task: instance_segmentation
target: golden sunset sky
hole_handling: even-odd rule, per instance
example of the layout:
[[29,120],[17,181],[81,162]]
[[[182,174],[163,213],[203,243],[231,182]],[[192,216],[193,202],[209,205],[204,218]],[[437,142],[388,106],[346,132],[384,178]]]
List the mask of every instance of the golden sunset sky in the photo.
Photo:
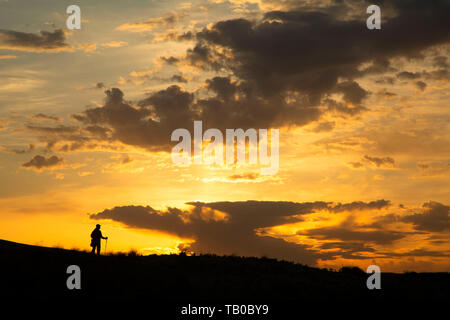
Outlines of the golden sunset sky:
[[[89,250],[89,235],[96,223],[101,223],[103,233],[109,237],[108,251],[138,250],[143,253],[175,253],[184,248],[194,252],[274,257],[322,267],[379,265],[382,271],[450,271],[450,60],[450,1],[430,1],[284,0],[112,1],[0,0],[0,239],[32,244]],[[223,166],[202,164],[176,165],[171,161],[171,132],[179,127],[192,131],[194,119],[203,121],[203,128],[280,129],[279,170],[276,175],[260,175],[260,165],[238,164]],[[73,3],[81,8],[81,30],[66,29],[66,8]],[[368,30],[366,7],[378,3],[381,9],[381,30]]]

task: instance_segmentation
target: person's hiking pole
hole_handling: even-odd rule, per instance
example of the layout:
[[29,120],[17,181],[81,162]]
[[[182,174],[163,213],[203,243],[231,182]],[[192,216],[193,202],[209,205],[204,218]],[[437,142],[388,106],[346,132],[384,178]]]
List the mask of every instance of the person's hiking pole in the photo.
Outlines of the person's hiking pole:
[[109,239],[105,239],[105,250],[104,254],[106,255],[107,245],[107,240]]

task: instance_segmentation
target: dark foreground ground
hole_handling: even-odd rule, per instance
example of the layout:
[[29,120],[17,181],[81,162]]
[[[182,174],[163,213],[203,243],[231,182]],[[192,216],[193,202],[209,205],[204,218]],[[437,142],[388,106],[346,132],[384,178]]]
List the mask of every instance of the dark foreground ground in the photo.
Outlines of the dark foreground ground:
[[[84,252],[24,245],[0,240],[1,298],[63,299],[76,301],[86,299],[166,301],[178,301],[181,305],[189,303],[212,302],[226,303],[260,301],[276,301],[286,303],[311,300],[361,300],[372,301],[377,300],[432,299],[450,299],[450,273],[409,273],[403,274],[381,273],[381,290],[368,290],[366,286],[367,274],[358,269],[349,269],[345,271],[337,272],[269,259],[206,255],[194,256],[172,255],[134,256],[121,255],[96,257]],[[81,269],[81,290],[68,290],[66,286],[67,275],[66,270],[69,265],[78,265]]]

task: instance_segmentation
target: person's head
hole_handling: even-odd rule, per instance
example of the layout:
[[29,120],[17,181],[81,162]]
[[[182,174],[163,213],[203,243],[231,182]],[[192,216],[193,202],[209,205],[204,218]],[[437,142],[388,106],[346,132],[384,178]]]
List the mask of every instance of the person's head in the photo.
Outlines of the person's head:
[[98,229],[100,229],[101,225],[99,224],[97,224],[96,227]]

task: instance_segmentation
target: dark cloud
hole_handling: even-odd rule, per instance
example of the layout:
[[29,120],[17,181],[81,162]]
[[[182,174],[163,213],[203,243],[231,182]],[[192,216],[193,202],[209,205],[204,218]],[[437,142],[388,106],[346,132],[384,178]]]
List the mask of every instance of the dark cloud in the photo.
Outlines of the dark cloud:
[[184,216],[187,220],[188,213],[184,211],[174,208],[170,208],[166,211],[155,210],[149,206],[144,207],[142,206],[125,206],[121,207],[116,207],[112,209],[106,209],[100,213],[90,215],[90,219],[108,219],[121,222],[131,227],[158,230],[182,236],[193,236],[189,229],[182,228],[186,225],[185,224],[182,219]]
[[98,137],[101,139],[108,139],[112,131],[110,129],[97,125],[89,125],[82,128],[94,136]]
[[324,240],[356,241],[370,242],[378,244],[391,244],[393,241],[401,239],[405,237],[404,233],[392,231],[361,231],[343,227],[325,227],[321,228],[317,228],[298,232],[299,235],[305,235],[315,239]]
[[[84,131],[92,133],[100,133],[105,130],[103,137],[97,134],[96,138],[105,138],[106,130],[112,132],[107,136],[114,140],[118,140],[126,144],[142,147],[151,150],[170,150],[171,142],[170,137],[173,130],[180,128],[192,129],[194,120],[202,120],[205,128],[217,128],[221,129],[232,128],[268,128],[284,124],[292,124],[301,125],[318,119],[320,112],[316,108],[292,106],[278,97],[264,100],[254,94],[250,88],[231,81],[230,79],[217,77],[206,82],[206,88],[216,95],[206,99],[195,99],[193,93],[188,92],[176,85],[171,86],[166,89],[152,93],[146,98],[138,102],[136,106],[124,100],[122,91],[116,87],[106,91],[106,100],[103,107],[89,108],[82,113],[70,116],[85,125]],[[81,129],[76,127],[61,126],[53,128],[28,125],[28,128],[36,131],[66,134]]]
[[[379,57],[373,60],[368,66],[361,70],[360,74],[361,76],[366,75],[376,75],[391,72],[396,72],[397,70],[398,69],[391,67],[391,62],[387,59]],[[394,78],[390,77],[385,77],[385,79],[389,81]]]
[[[445,205],[438,202],[428,202],[423,204],[422,209],[412,209],[414,213],[405,215],[401,215],[392,213],[376,217],[372,223],[359,226],[361,227],[382,230],[388,225],[398,223],[398,222],[411,223],[417,231],[438,232],[443,232],[450,229],[450,206]],[[405,209],[403,205],[399,205],[400,208]],[[440,237],[436,235],[434,237]],[[433,237],[429,238],[433,240]]]
[[36,155],[29,161],[23,164],[22,163],[22,167],[35,169],[38,170],[46,169],[55,167],[61,165],[63,162],[63,158],[54,155],[47,158],[43,156],[39,155]]
[[357,105],[361,103],[363,99],[367,98],[368,92],[369,91],[367,91],[360,87],[360,86],[357,82],[353,81],[346,81],[344,82],[338,83],[335,87],[335,92],[342,93],[344,101],[349,102],[355,105]]
[[429,168],[429,165],[420,163],[418,163],[417,166],[419,169],[425,170]]
[[158,34],[154,36],[154,40],[155,42],[164,41],[186,41],[193,40],[195,36],[193,32],[192,31],[188,31],[180,33],[175,31],[169,31],[167,32],[162,34]]
[[375,82],[379,84],[387,84],[392,85],[396,82],[395,78],[391,77],[384,77],[382,78],[375,81]]
[[381,209],[389,207],[391,204],[389,200],[380,199],[375,201],[367,202],[357,201],[349,203],[344,204],[340,203],[337,203],[329,206],[327,209],[332,212],[338,212],[349,211],[360,210],[358,211],[364,210],[368,210]]
[[[401,217],[398,215],[392,213],[384,215],[378,216],[377,216],[372,223],[363,225],[362,227],[366,228],[377,229],[383,230],[387,225],[399,222],[401,221]],[[402,205],[399,205],[400,208],[402,208]]]
[[155,114],[159,118],[159,122],[162,126],[166,125],[170,129],[181,127],[186,127],[187,121],[192,120],[195,114],[190,108],[194,100],[193,94],[183,90],[180,86],[173,85],[164,90],[162,90],[151,95],[146,99],[139,102],[139,106],[144,107],[151,106]]
[[211,49],[210,47],[199,43],[192,48],[187,50],[185,58],[186,62],[191,65],[205,70],[211,68],[218,71],[224,67],[223,63],[225,56],[221,53]]
[[42,31],[38,34],[32,33],[27,33],[10,30],[0,30],[0,49],[5,49],[35,52],[47,52],[70,51],[74,49],[70,45],[66,43],[66,32],[62,29],[57,29],[52,32]]
[[216,93],[218,98],[227,101],[233,98],[235,94],[236,94],[238,90],[238,85],[237,87],[236,83],[231,81],[230,78],[224,77],[215,77],[212,79],[210,79],[206,81],[207,90],[208,89]]
[[423,205],[424,209],[422,213],[417,213],[403,217],[401,221],[412,223],[417,230],[441,232],[446,230],[450,230],[450,206],[445,205],[437,202],[428,202]]
[[125,156],[121,161],[121,163],[122,165],[130,163],[134,161],[134,160],[127,155],[125,155]]
[[56,116],[47,115],[42,113],[40,113],[32,115],[32,118],[39,120],[48,120],[57,122],[61,121],[61,118]]
[[[384,227],[378,229],[378,224],[391,218],[391,215],[381,216],[384,217],[376,222],[377,224],[367,225],[360,225],[356,223],[354,214],[351,214],[343,221],[338,225],[322,227],[298,231],[297,234],[310,237],[319,240],[330,240],[346,242],[371,243],[373,244],[386,245],[403,238],[412,232],[404,232],[388,230]],[[363,204],[363,208],[368,207],[372,207],[376,208],[380,206],[386,206],[390,201],[380,200],[367,204]],[[344,204],[341,208],[350,207],[354,210],[361,210],[359,208],[358,201],[350,204]],[[392,222],[390,219],[386,221]]]
[[425,82],[421,81],[417,81],[415,84],[418,89],[422,91],[424,91],[426,89],[427,85]]
[[404,80],[412,80],[417,79],[421,77],[421,73],[418,72],[414,73],[406,71],[402,71],[404,72],[401,72],[396,75],[397,77],[398,78]]
[[161,60],[165,63],[171,65],[178,63],[181,60],[175,57],[171,56],[172,57],[160,57]]
[[221,129],[228,128],[268,128],[284,126],[301,126],[319,119],[321,111],[316,107],[295,101],[289,102],[282,96],[263,97],[258,92],[258,88],[248,82],[241,82],[233,81],[227,77],[216,77],[206,81],[206,88],[216,96],[197,100],[197,105],[201,112],[202,119],[208,127],[212,127]]
[[376,166],[377,167],[391,167],[395,166],[395,161],[393,158],[389,157],[373,157],[366,155],[365,155],[363,159],[371,164]]
[[398,94],[385,90],[387,89],[383,89],[376,93],[380,96],[389,97],[387,98],[392,97],[398,96],[396,95]]
[[356,169],[358,169],[364,167],[364,165],[360,162],[349,162],[350,166]]
[[183,83],[187,83],[188,81],[185,77],[181,75],[176,74],[174,75],[170,78],[171,81]]
[[326,122],[321,122],[316,125],[313,130],[315,132],[329,132],[333,130],[335,126],[335,122],[333,121],[324,121]]
[[106,100],[103,107],[90,108],[81,114],[73,115],[72,118],[81,122],[86,125],[85,129],[96,134],[98,138],[108,135],[111,139],[120,141],[126,144],[137,146],[151,150],[169,150],[171,132],[177,128],[188,128],[192,127],[194,113],[190,108],[193,101],[193,95],[174,85],[151,95],[147,98],[139,102],[139,105],[135,107],[124,100],[122,91],[116,87],[106,91]]
[[[375,32],[368,31],[363,20],[364,16],[359,11],[359,18],[340,20],[336,14],[336,5],[320,8],[304,5],[301,11],[277,11],[267,12],[263,20],[255,22],[243,19],[221,21],[197,33],[197,44],[195,48],[201,48],[203,55],[198,55],[194,65],[198,65],[200,59],[203,67],[211,63],[212,52],[216,46],[229,51],[221,65],[231,71],[239,79],[256,84],[261,94],[266,96],[292,90],[305,94],[310,103],[317,104],[326,94],[339,90],[346,90],[347,99],[357,104],[366,96],[366,92],[353,79],[368,73],[385,72],[390,70],[389,59],[400,56],[415,57],[424,49],[438,44],[447,43],[450,38],[448,31],[449,27],[447,16],[449,5],[447,1],[438,1],[431,3],[412,1],[407,5],[402,1],[394,1],[389,4],[394,14],[384,17],[382,30]],[[358,67],[363,63],[372,63],[372,68],[361,71]],[[339,79],[348,79],[345,85],[339,83]],[[411,25],[411,21],[420,21],[420,24]]]
[[[94,149],[98,146],[98,142],[105,142],[105,145],[102,145],[103,148],[113,150],[118,147],[110,144],[112,140],[111,135],[111,129],[100,126],[87,124],[85,127],[64,125],[63,124],[56,126],[44,126],[32,124],[28,124],[24,127],[38,134],[38,139],[47,143],[45,150],[48,152],[58,151],[69,152],[85,149]],[[81,120],[80,115],[76,115],[71,118],[77,120]]]

